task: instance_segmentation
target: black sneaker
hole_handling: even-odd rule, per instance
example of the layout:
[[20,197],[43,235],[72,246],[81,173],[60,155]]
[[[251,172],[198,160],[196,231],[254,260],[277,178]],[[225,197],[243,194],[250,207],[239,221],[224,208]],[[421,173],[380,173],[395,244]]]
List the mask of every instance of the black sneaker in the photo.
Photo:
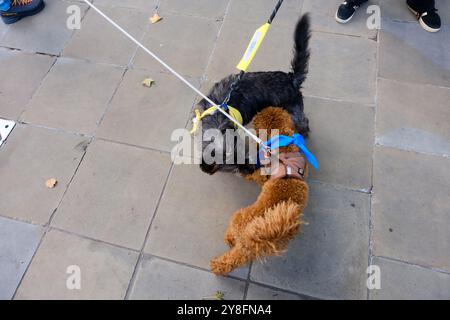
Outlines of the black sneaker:
[[356,11],[362,3],[366,2],[368,0],[345,0],[339,7],[336,13],[335,17],[336,21],[343,24],[349,22],[352,18]]
[[413,0],[407,0],[407,5],[410,10],[415,14],[422,28],[429,32],[436,32],[440,30],[441,26],[441,21],[440,17],[437,13],[437,10],[434,5],[434,1],[428,1],[427,7],[420,3],[422,2],[417,3]]
[[44,9],[45,5],[44,0],[12,0],[11,6],[10,6],[9,10],[5,11],[0,11],[1,18],[5,24],[11,24],[16,22],[25,17],[37,14]]

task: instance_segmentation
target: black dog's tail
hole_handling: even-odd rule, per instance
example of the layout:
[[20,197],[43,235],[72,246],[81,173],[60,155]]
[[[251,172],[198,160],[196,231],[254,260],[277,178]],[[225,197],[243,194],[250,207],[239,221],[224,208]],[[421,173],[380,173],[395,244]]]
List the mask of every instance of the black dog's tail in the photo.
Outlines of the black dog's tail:
[[310,20],[308,14],[304,14],[301,18],[297,24],[294,35],[294,56],[292,60],[291,65],[294,76],[294,86],[299,89],[306,78],[308,71],[308,65],[310,53],[309,49],[310,27]]

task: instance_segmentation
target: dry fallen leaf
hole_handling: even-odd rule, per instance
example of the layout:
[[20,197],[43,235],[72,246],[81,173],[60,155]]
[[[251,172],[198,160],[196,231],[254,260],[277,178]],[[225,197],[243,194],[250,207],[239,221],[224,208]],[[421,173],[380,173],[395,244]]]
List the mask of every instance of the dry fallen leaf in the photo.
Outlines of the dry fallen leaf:
[[55,187],[57,184],[57,180],[54,178],[50,178],[52,179],[48,179],[46,182],[46,186],[51,189]]
[[217,291],[215,294],[215,300],[223,300],[224,298],[224,293],[220,291]]
[[152,24],[159,22],[161,19],[162,21],[162,17],[161,17],[156,13],[151,17],[149,18],[151,19],[149,19]]
[[201,298],[204,300],[224,300],[224,293],[220,291],[216,291],[216,292],[213,296],[205,297]]
[[155,81],[154,80],[150,78],[147,78],[143,80],[142,85],[146,87],[150,87],[149,88],[153,85]]

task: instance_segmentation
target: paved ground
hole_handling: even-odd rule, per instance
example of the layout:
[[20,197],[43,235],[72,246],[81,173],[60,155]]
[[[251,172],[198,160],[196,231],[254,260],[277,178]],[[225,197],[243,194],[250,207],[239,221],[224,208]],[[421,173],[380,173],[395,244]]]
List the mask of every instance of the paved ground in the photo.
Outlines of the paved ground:
[[[310,72],[304,88],[306,111],[311,121],[312,135],[309,144],[319,159],[321,170],[311,176],[311,200],[306,213],[309,224],[283,257],[236,271],[231,277],[219,278],[208,272],[208,260],[225,249],[222,239],[231,212],[254,201],[259,188],[230,174],[203,175],[196,166],[173,166],[170,160],[171,130],[187,126],[196,96],[79,1],[46,0],[48,6],[42,14],[7,27],[0,24],[0,117],[19,122],[0,151],[0,299],[68,298],[167,299],[181,298],[202,299],[223,290],[226,299],[385,298],[450,298],[450,1],[437,1],[445,25],[437,35],[423,32],[400,1],[382,0],[382,31],[367,29],[365,10],[361,10],[353,23],[342,27],[333,21],[336,0],[286,0],[253,66],[252,70],[288,70],[291,52],[293,27],[301,12],[311,11],[314,26]],[[212,82],[232,72],[254,29],[265,20],[273,6],[274,0],[160,0],[95,0],[97,5],[206,92]],[[65,27],[66,9],[69,4],[80,5],[83,18],[81,30],[73,32]],[[381,290],[366,289],[366,269],[370,263],[381,267]],[[71,264],[81,267],[81,290],[68,290],[66,286]],[[147,22],[158,3],[164,20],[152,26]],[[156,79],[156,85],[148,90],[140,84],[145,77]],[[46,189],[45,180],[54,177],[59,181],[55,189]]]

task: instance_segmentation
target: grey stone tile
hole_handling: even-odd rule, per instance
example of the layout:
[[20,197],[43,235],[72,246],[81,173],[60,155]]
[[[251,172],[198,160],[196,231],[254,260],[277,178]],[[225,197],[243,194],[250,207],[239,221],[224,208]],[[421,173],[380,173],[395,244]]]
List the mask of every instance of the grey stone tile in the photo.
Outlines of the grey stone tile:
[[450,270],[450,223],[450,204],[448,195],[450,194],[450,160],[442,157],[431,156],[376,146],[374,164],[374,184],[372,208],[374,255],[393,258],[418,264],[443,269]]
[[57,227],[93,238],[135,249],[140,249],[142,245],[170,166],[169,156],[155,152],[98,140],[96,140],[90,147],[82,164],[59,208],[52,222]]
[[[236,67],[245,51],[255,31],[262,24],[237,21],[226,19],[222,28],[210,65],[208,66],[207,75],[208,80],[215,82],[230,74],[239,72]],[[292,26],[286,27],[282,26],[274,27],[268,32],[248,71],[276,71],[280,70],[286,72],[290,70],[290,62],[292,58],[292,52],[294,44],[293,39],[293,35],[295,24],[293,21]]]
[[[63,55],[73,57],[86,59],[97,62],[115,64],[125,66],[129,64],[137,46],[96,12],[91,9],[86,15],[82,22],[81,29],[77,30],[63,51]],[[132,8],[121,8],[99,7],[104,13],[137,39],[141,39],[149,23],[148,18],[149,14]]]
[[[209,176],[201,172],[197,166],[191,165],[175,165],[160,204],[145,247],[145,252],[173,260],[179,261],[204,268],[209,268],[209,262],[212,258],[225,252],[229,248],[224,244],[223,237],[231,216],[239,208],[249,205],[255,201],[259,192],[258,186],[232,174],[217,174]],[[246,267],[237,271],[237,276],[247,278]]]
[[305,82],[303,92],[308,95],[318,96],[328,98],[332,98],[367,104],[374,104],[375,95],[376,61],[376,42],[368,39],[363,38],[314,32],[311,38],[311,55],[309,72]]
[[148,13],[150,16],[153,10],[155,9],[158,1],[156,0],[129,0],[125,1],[119,0],[95,0],[95,5],[98,6],[118,7],[131,8],[139,9]]
[[[416,22],[417,20],[415,16],[409,9],[406,4],[406,1],[390,0],[379,0],[379,4],[381,9],[381,13],[383,18],[397,21],[403,21]],[[439,1],[435,1],[438,13],[441,17],[442,24],[450,24],[450,1],[441,1],[437,0]]]
[[[55,230],[51,230],[47,233],[30,266],[19,288],[15,298],[19,300],[39,299],[123,299],[137,261],[138,253],[72,235]],[[79,266],[81,289],[68,289],[67,284],[75,274],[71,271],[70,266]]]
[[[264,24],[269,18],[275,7],[276,1],[268,0],[260,0],[256,1],[250,0],[231,0],[228,14],[225,19],[230,20],[248,23],[256,23],[258,26]],[[302,9],[303,0],[285,0],[282,5],[273,23],[273,29],[277,29],[279,25],[289,26],[294,26],[299,17]]]
[[444,25],[441,31],[436,33],[431,33],[424,31],[417,23],[409,23],[393,22],[389,20],[383,20],[382,29],[380,35],[379,62],[379,76],[390,79],[427,84],[431,84],[450,87],[450,56],[448,53],[450,50],[450,26]]
[[397,148],[405,150],[414,150],[420,152],[445,155],[450,156],[450,132],[448,125],[450,118],[450,110],[449,106],[450,98],[450,89],[435,87],[427,85],[419,85],[402,83],[394,81],[380,79],[378,83],[378,101],[377,120],[376,127],[377,143],[383,145]]
[[18,51],[14,51],[2,48],[0,51],[0,67],[3,79],[7,79],[7,81],[0,81],[0,117],[16,120],[24,109],[31,97],[54,62],[55,58],[49,56],[28,54]]
[[304,300],[300,296],[282,291],[262,286],[254,284],[250,284],[248,290],[246,300]]
[[141,261],[136,277],[134,285],[131,290],[130,299],[172,300],[176,299],[191,300],[212,299],[217,291],[221,291],[224,295],[224,300],[239,300],[243,298],[245,286],[245,282],[229,278],[217,277],[209,272],[170,262],[152,257],[144,257]]
[[[128,70],[104,117],[98,131],[97,136],[109,139],[166,151],[170,151],[175,144],[171,139],[171,134],[175,129],[184,128],[191,112],[195,97],[195,93],[183,83],[171,75],[156,73],[140,70]],[[143,87],[142,81],[149,77],[156,81],[151,88]],[[189,79],[194,84],[198,87],[198,79]]]
[[450,275],[415,266],[384,259],[374,258],[373,264],[380,266],[381,278],[381,289],[377,290],[371,290],[368,298],[376,300],[436,300],[446,300],[450,299]]
[[[142,43],[151,50],[179,73],[185,75],[196,77],[200,77],[203,73],[213,48],[215,39],[221,22],[186,16],[179,16],[166,14],[161,22],[151,25]],[[141,49],[139,49],[134,59],[133,64],[135,67],[155,71],[167,70]]]
[[66,11],[68,6],[75,4],[79,6],[81,10],[82,17],[87,9],[87,5],[77,2],[71,1],[47,0],[45,9],[40,13],[34,16],[22,20],[9,27],[0,42],[0,45],[12,48],[16,48],[28,51],[56,55],[60,54],[66,43],[72,35],[73,31],[67,28],[66,22],[68,17]]
[[159,6],[160,10],[160,15],[164,16],[166,12],[184,15],[188,15],[197,16],[214,19],[220,19],[224,16],[229,0],[216,0],[212,1],[208,0],[190,0],[188,6],[185,0],[162,0]]
[[368,260],[369,230],[369,214],[370,206],[369,195],[363,193],[337,188],[312,182],[309,202],[304,219],[310,224],[303,227],[303,232],[291,244],[287,252],[282,257],[269,259],[265,264],[255,263],[251,271],[251,279],[258,282],[319,298],[332,299],[366,299],[366,271]]
[[359,36],[362,36],[368,38],[375,38],[377,35],[377,29],[370,30],[367,26],[367,19],[371,16],[366,11],[370,5],[377,4],[377,0],[372,0],[362,5],[358,11],[355,14],[350,23],[344,24],[336,23],[335,16],[338,7],[343,1],[339,0],[335,1],[325,0],[304,0],[302,12],[305,13],[309,12],[311,16],[312,30],[326,32]]
[[[66,187],[73,175],[84,153],[83,145],[87,143],[86,138],[45,129],[21,125],[14,128],[5,145],[3,145],[0,154],[0,180],[7,182],[7,187],[2,189],[0,196],[0,211],[2,215],[45,225],[53,212],[57,207],[65,191]],[[54,189],[47,188],[45,182],[51,178],[57,179],[58,183]]]
[[26,269],[29,264],[38,245],[43,231],[41,227],[0,217],[0,300],[11,299]]
[[21,118],[25,122],[63,129],[68,131],[89,134],[93,133],[122,77],[123,70],[118,67],[96,64],[74,59],[59,58],[27,106],[25,111]]
[[310,178],[341,185],[354,189],[363,190],[370,190],[372,184],[371,175],[374,128],[374,111],[372,107],[351,103],[333,101],[315,98],[305,98],[305,109],[310,122],[311,131],[307,143],[310,151],[314,153],[319,163],[319,171],[312,169]]

